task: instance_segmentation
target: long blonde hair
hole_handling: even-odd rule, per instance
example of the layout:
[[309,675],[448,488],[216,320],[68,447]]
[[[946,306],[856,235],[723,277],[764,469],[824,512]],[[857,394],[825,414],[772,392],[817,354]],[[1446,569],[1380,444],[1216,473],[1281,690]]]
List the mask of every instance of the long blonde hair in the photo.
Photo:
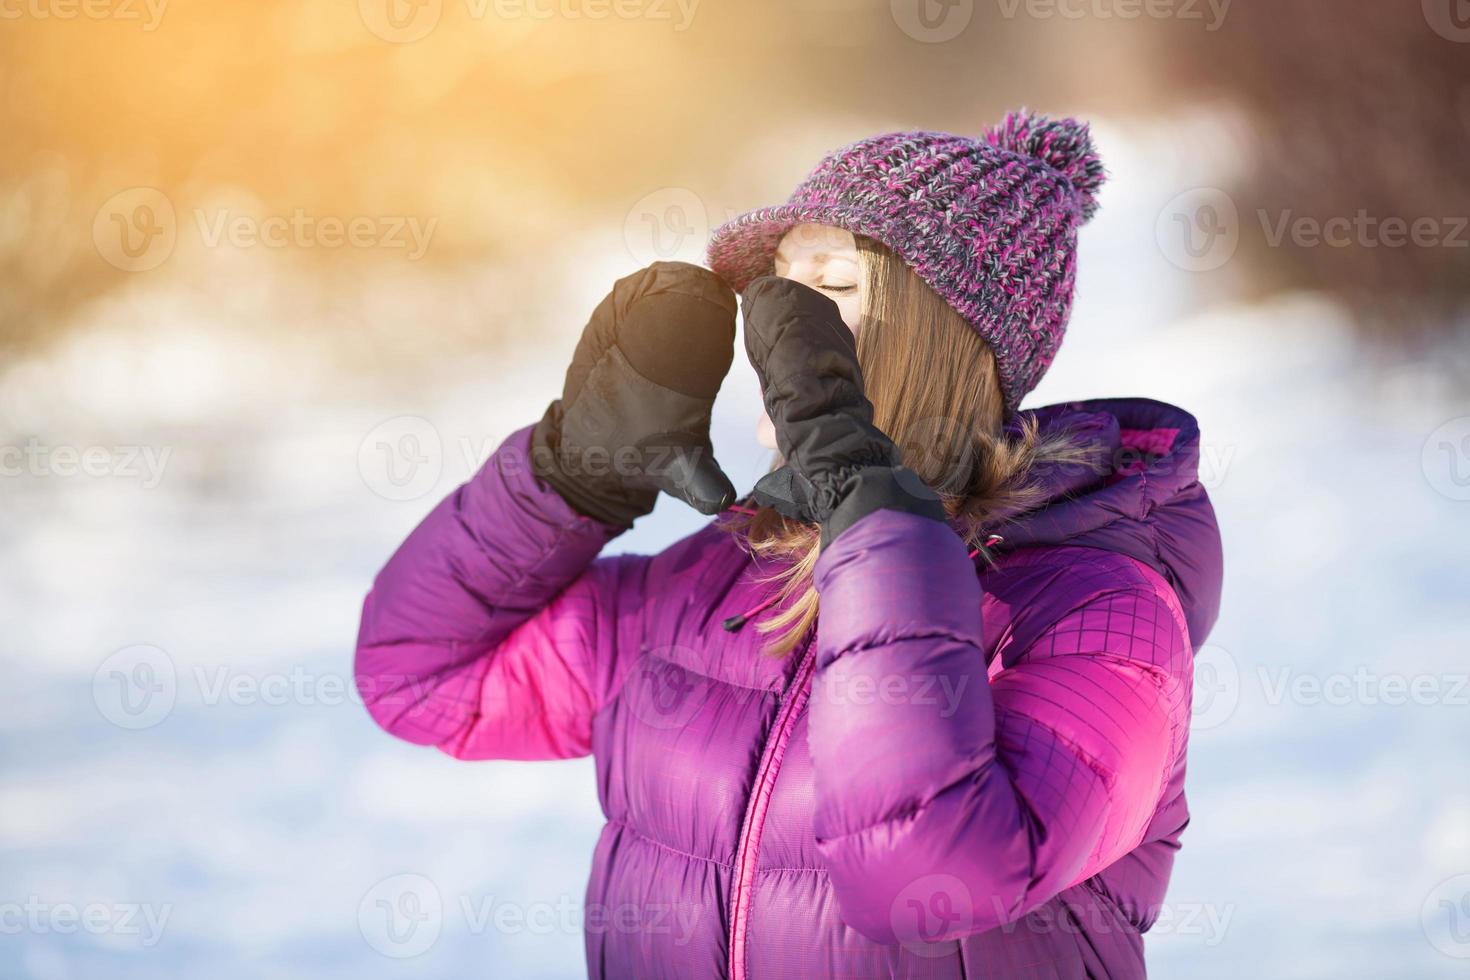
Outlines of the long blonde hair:
[[[1027,477],[1038,463],[1089,464],[1093,451],[1061,433],[1042,438],[1029,420],[1012,433],[1005,432],[1005,410],[994,357],[988,345],[960,315],[887,248],[869,238],[856,237],[865,283],[864,305],[856,347],[867,396],[874,406],[874,423],[902,449],[904,463],[942,496],[947,511],[969,545],[988,557],[980,529],[997,515],[1023,512],[1042,502],[1044,491]],[[779,582],[779,612],[756,623],[761,632],[778,634],[766,650],[781,657],[795,648],[816,622],[819,602],[811,577],[819,552],[818,527],[785,519],[772,508],[760,508],[754,515],[732,518],[731,530],[743,530],[749,546],[756,554],[783,563],[773,580]]]

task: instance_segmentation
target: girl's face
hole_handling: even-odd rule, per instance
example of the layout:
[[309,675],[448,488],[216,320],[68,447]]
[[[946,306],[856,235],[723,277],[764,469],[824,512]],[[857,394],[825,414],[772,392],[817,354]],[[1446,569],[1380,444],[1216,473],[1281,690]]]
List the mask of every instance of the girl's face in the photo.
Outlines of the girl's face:
[[[852,234],[844,229],[819,224],[801,224],[788,231],[779,244],[774,260],[774,274],[800,282],[825,294],[835,301],[843,322],[856,334],[863,302],[864,282],[856,243]],[[757,442],[769,449],[777,449],[774,426],[763,411],[757,427]]]

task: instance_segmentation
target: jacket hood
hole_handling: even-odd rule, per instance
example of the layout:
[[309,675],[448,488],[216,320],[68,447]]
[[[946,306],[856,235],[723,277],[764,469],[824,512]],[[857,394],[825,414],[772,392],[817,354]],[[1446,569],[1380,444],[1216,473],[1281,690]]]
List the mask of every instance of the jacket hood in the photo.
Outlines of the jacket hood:
[[1035,420],[1042,435],[1068,432],[1100,449],[1102,465],[1050,464],[1033,471],[1046,491],[1046,503],[1026,513],[1005,518],[986,529],[1002,536],[1001,550],[1061,545],[1097,548],[1126,555],[1147,564],[1166,579],[1179,597],[1195,648],[1202,644],[1218,615],[1222,578],[1221,541],[1212,505],[1198,477],[1200,438],[1196,418],[1178,407],[1146,398],[1082,400],[1021,411],[1014,425],[1028,417]]

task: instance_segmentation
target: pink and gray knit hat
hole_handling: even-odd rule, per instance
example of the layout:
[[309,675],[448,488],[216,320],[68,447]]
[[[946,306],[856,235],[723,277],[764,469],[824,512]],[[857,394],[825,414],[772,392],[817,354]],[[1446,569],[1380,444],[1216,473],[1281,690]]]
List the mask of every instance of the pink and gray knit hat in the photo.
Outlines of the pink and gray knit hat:
[[1008,410],[1013,410],[1049,368],[1066,330],[1074,291],[1077,230],[1095,211],[1104,173],[1086,125],[1070,118],[1056,120],[1021,110],[978,139],[936,132],[896,132],[855,142],[826,156],[783,205],[746,212],[714,230],[708,252],[709,266],[740,293],[753,278],[772,273],[774,253],[783,235],[797,224],[810,223],[836,226],[885,244],[971,324],[993,349]]

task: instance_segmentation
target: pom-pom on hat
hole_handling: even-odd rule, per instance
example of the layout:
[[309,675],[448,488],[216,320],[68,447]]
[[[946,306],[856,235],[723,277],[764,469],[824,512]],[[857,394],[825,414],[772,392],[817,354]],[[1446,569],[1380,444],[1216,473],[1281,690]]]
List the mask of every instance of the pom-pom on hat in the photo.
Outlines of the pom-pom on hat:
[[937,132],[895,132],[855,142],[826,156],[782,205],[746,212],[714,230],[708,253],[710,267],[740,293],[753,278],[772,273],[775,249],[788,230],[802,223],[832,225],[879,241],[903,260],[985,339],[995,354],[1007,409],[1012,411],[1049,368],[1065,332],[1074,290],[1077,229],[1097,211],[1096,193],[1106,177],[1086,125],[1070,118],[1055,120],[1023,110],[1011,114],[978,139]]

